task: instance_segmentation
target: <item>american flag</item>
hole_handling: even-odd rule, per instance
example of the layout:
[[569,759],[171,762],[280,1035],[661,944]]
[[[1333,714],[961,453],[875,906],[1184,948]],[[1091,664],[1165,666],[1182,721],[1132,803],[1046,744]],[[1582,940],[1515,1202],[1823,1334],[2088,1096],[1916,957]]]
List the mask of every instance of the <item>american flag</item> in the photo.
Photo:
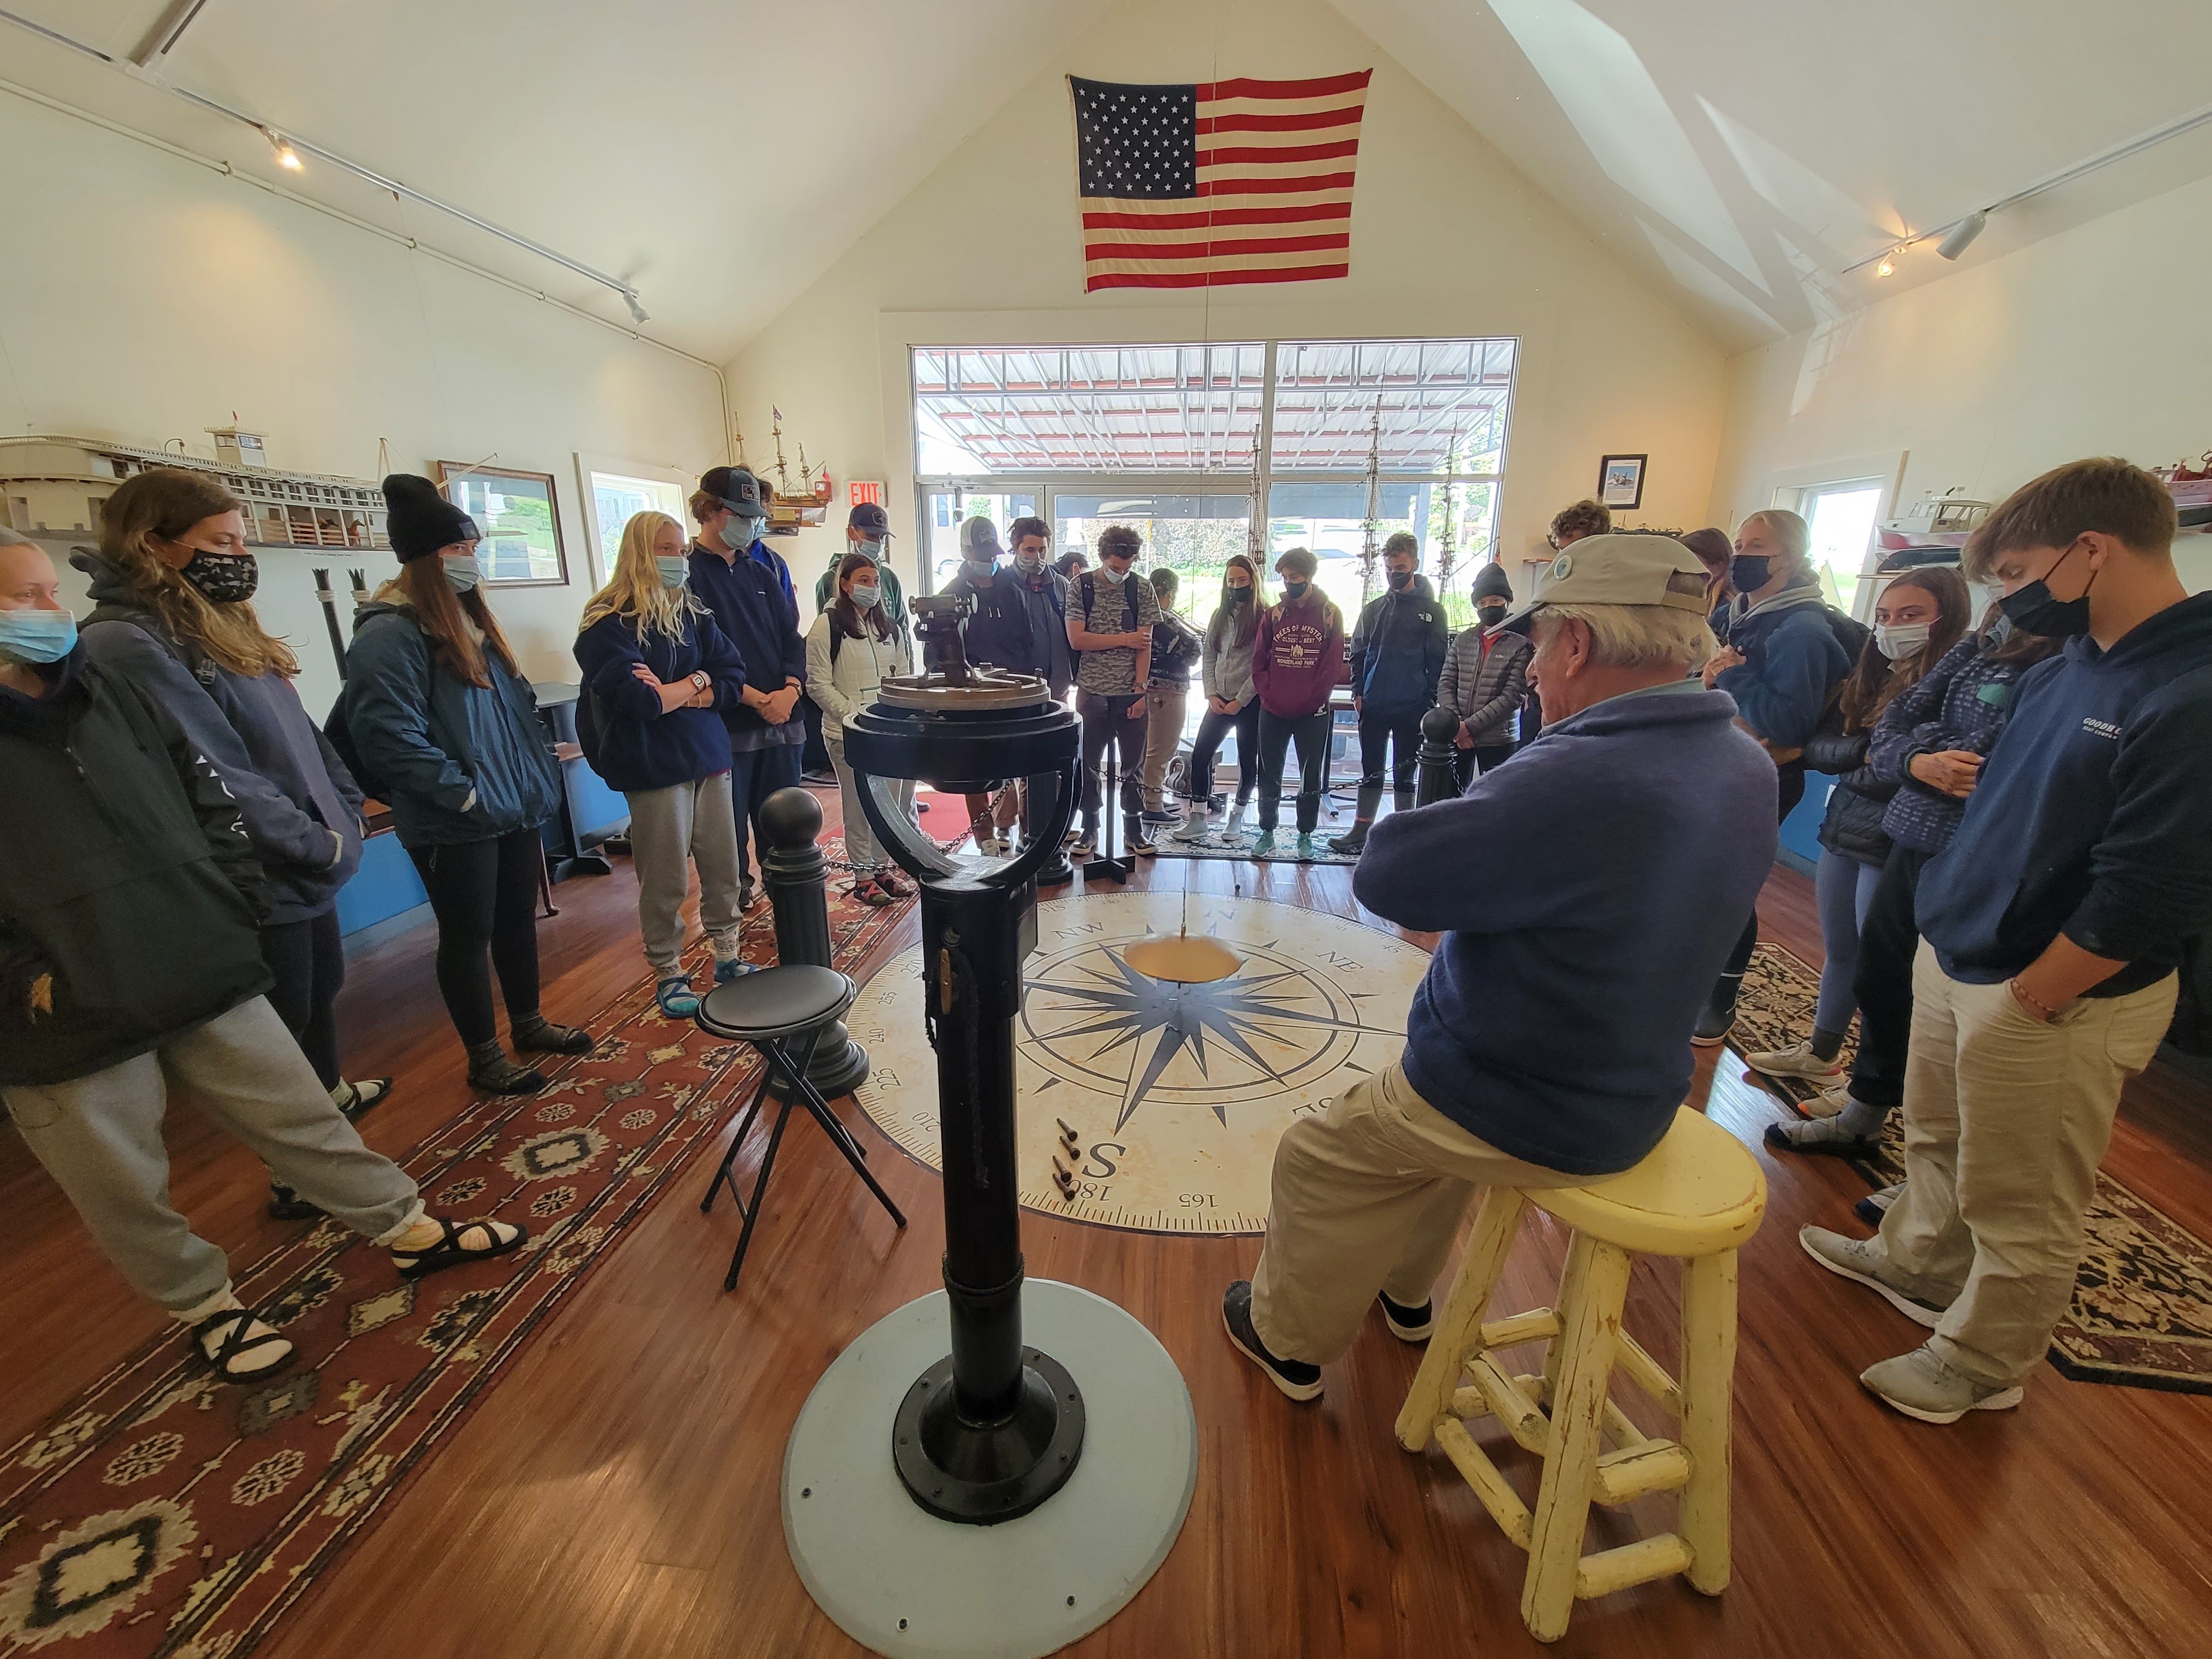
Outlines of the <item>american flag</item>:
[[1121,287],[1178,288],[1340,277],[1348,274],[1349,226],[1359,128],[1371,70],[1296,82],[1238,79],[1198,84],[1122,84],[1069,77],[1074,100],[1088,291]]

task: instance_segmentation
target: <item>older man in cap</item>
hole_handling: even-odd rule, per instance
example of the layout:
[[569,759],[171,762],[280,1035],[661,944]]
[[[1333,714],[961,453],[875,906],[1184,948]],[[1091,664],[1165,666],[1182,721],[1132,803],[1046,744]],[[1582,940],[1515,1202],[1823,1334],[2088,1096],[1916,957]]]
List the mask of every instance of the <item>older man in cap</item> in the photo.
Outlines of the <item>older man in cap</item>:
[[1359,902],[1398,925],[1443,934],[1413,1005],[1401,1060],[1340,1095],[1325,1115],[1296,1121],[1278,1146],[1266,1245],[1252,1282],[1231,1285],[1224,1303],[1230,1339],[1293,1400],[1322,1393],[1322,1367],[1346,1352],[1371,1302],[1401,1340],[1425,1340],[1431,1326],[1431,1293],[1471,1195],[1480,1188],[1574,1186],[1632,1167],[1663,1138],[1692,1078],[1691,1033],[1708,985],[1749,912],[1777,848],[1773,764],[1735,722],[1733,700],[1692,677],[1716,647],[1705,620],[1705,571],[1695,556],[1671,538],[1599,534],[1557,556],[1538,596],[1506,621],[1535,642],[1529,673],[1543,702],[1541,738],[1455,798],[1378,822],[1353,877]]
[[738,820],[741,908],[751,908],[758,896],[745,846],[745,826],[750,823],[758,838],[758,815],[769,794],[800,781],[805,725],[797,710],[805,684],[805,649],[791,573],[786,562],[760,538],[767,521],[766,494],[756,475],[742,466],[715,466],[704,474],[689,504],[700,532],[691,549],[689,586],[740,653],[746,672],[742,703],[720,710],[731,737],[733,806]]

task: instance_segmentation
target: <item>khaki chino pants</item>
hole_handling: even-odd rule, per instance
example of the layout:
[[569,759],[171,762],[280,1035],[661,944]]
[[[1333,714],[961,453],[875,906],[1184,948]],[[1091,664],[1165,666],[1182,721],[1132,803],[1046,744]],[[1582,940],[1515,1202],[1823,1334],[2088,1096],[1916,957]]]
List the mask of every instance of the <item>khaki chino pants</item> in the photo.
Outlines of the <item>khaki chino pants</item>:
[[2027,1015],[2004,984],[1970,984],[1948,978],[1923,940],[1914,962],[1912,1023],[1903,1100],[1906,1187],[1886,1216],[1877,1241],[1894,1283],[1948,1310],[1929,1345],[1947,1364],[1987,1386],[2011,1387],[2036,1368],[2068,1307],[2085,1245],[2085,1220],[2124,1081],[2148,1064],[2171,1022],[2179,989],[2176,975],[2120,998],[2080,1000],[2051,1025]]
[[1356,1083],[1319,1117],[1301,1117],[1285,1133],[1275,1154],[1267,1238],[1253,1279],[1253,1322],[1264,1345],[1276,1357],[1325,1365],[1347,1352],[1379,1289],[1407,1306],[1428,1303],[1471,1197],[1482,1187],[1540,1188],[1583,1185],[1590,1177],[1563,1173],[1518,1160],[1468,1133],[1420,1097],[1395,1062],[1381,1073]]

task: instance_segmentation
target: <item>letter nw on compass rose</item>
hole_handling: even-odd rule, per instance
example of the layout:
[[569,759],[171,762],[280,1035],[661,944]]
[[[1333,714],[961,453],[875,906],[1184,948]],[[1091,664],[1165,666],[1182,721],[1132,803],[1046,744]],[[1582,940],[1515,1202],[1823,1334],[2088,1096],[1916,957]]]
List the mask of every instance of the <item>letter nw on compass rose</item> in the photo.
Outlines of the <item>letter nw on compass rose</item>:
[[[1297,1005],[1312,999],[1316,987],[1304,975],[1291,970],[1251,974],[1252,959],[1236,975],[1218,981],[1187,985],[1152,980],[1132,969],[1113,946],[1100,945],[1067,965],[1091,984],[1057,977],[1032,982],[1031,991],[1068,1001],[1045,1012],[1073,1012],[1076,1023],[1046,1030],[1031,1028],[1038,1040],[1055,1044],[1086,1037],[1097,1039],[1082,1060],[1091,1063],[1123,1048],[1128,1052],[1128,1071],[1115,1129],[1124,1128],[1178,1054],[1188,1053],[1201,1076],[1209,1076],[1206,1042],[1211,1038],[1279,1085],[1285,1076],[1254,1044],[1254,1037],[1284,1045],[1298,1030],[1402,1035],[1400,1031]],[[1224,1127],[1226,1102],[1216,1100],[1210,1108]]]

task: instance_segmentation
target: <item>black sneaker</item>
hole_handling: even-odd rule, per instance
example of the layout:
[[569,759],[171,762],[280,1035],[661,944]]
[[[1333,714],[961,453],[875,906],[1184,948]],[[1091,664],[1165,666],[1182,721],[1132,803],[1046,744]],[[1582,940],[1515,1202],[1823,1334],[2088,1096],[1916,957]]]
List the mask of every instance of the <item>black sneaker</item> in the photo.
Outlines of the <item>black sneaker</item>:
[[1434,1321],[1432,1301],[1426,1301],[1416,1307],[1396,1303],[1385,1293],[1378,1292],[1377,1300],[1390,1333],[1401,1341],[1413,1344],[1425,1343],[1432,1334]]
[[1717,985],[1694,1028],[1692,1041],[1694,1047],[1711,1047],[1721,1044],[1736,1021],[1740,976],[1726,976]]
[[320,1207],[303,1199],[291,1188],[272,1181],[265,1211],[270,1218],[287,1221],[320,1218],[325,1213]]
[[1148,825],[1174,825],[1181,823],[1183,816],[1180,811],[1166,809],[1147,809],[1141,813],[1142,821]]
[[1276,1358],[1268,1352],[1256,1333],[1251,1316],[1251,1285],[1249,1281],[1236,1281],[1224,1292],[1223,1309],[1224,1325],[1232,1345],[1255,1362],[1281,1392],[1294,1401],[1309,1401],[1320,1396],[1323,1390],[1319,1366]]

